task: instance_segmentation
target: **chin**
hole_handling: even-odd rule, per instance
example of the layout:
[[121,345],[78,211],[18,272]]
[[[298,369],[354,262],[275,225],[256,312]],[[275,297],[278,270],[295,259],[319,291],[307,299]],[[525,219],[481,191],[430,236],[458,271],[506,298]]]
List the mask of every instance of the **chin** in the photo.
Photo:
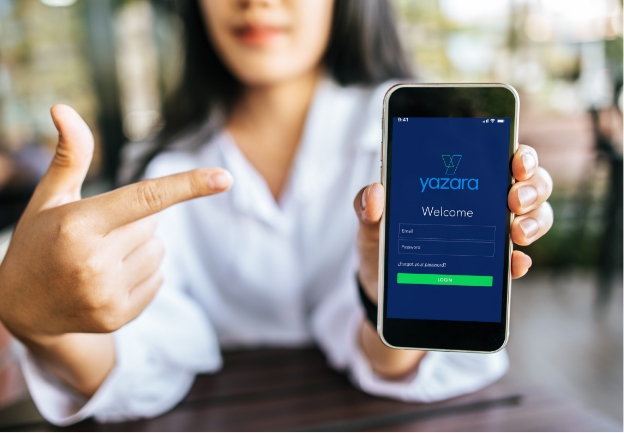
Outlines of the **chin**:
[[286,73],[283,71],[266,70],[262,71],[254,70],[256,71],[246,71],[243,73],[236,75],[243,85],[251,87],[255,87],[276,85],[287,81],[301,75],[301,72],[297,73]]
[[244,86],[265,86],[279,84],[302,75],[314,69],[314,65],[298,64],[294,60],[292,55],[285,58],[262,59],[262,61],[241,62],[236,64],[230,63],[229,67],[232,72]]

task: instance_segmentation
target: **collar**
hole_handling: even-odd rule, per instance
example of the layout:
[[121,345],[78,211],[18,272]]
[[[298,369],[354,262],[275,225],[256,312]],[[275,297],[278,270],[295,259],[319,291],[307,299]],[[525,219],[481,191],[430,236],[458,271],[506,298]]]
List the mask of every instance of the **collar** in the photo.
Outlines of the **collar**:
[[342,87],[326,76],[319,81],[308,113],[301,139],[285,189],[279,201],[274,199],[264,179],[247,159],[226,131],[222,131],[213,141],[219,148],[225,168],[231,172],[235,180],[231,192],[233,206],[241,212],[250,215],[279,230],[289,230],[293,222],[292,213],[316,202],[318,198],[332,188],[341,187],[337,183],[346,166],[353,163],[358,153],[380,152],[381,132],[380,124],[383,95],[388,87],[382,86],[374,89],[358,86]]

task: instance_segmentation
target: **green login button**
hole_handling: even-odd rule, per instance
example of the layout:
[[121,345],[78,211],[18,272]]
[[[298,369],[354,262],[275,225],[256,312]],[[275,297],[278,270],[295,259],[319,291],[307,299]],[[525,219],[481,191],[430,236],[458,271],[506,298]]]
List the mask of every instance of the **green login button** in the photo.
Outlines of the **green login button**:
[[467,286],[484,286],[491,287],[493,283],[493,276],[457,275],[429,274],[397,273],[397,284],[404,284],[427,285]]

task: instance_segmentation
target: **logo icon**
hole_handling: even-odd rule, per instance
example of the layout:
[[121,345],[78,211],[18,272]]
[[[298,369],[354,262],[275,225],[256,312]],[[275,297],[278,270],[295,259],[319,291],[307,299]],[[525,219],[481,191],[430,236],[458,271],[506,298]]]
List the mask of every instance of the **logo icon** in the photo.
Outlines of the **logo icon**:
[[[428,188],[432,190],[464,190],[466,189],[474,191],[479,189],[479,178],[443,177],[422,178],[421,176],[420,181],[422,187],[421,192],[424,193]],[[443,163],[446,169],[445,174],[452,176],[456,174],[456,171],[462,158],[462,155],[456,154],[442,154]]]
[[454,175],[463,155],[456,155],[443,154],[442,157],[444,165],[446,169],[445,175]]

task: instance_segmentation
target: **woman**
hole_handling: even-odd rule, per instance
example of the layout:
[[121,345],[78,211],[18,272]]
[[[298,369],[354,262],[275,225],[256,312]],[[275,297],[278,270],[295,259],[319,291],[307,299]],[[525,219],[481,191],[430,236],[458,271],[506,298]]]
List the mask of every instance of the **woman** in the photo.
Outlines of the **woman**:
[[[221,367],[220,347],[295,346],[317,342],[335,368],[348,371],[356,385],[368,392],[407,400],[432,401],[475,390],[499,378],[507,368],[506,354],[483,355],[391,350],[383,345],[363,315],[355,287],[356,273],[371,300],[377,301],[377,235],[385,194],[378,180],[381,102],[389,80],[407,76],[387,3],[376,0],[300,0],[204,0],[188,3],[186,12],[187,56],[181,88],[166,112],[166,126],[153,150],[142,162],[148,180],[81,201],[78,192],[91,158],[92,138],[86,125],[69,106],[53,106],[52,115],[60,135],[56,156],[15,231],[13,241],[0,270],[0,318],[28,350],[23,366],[32,395],[44,417],[57,424],[68,424],[90,416],[106,421],[153,416],[170,408],[186,394],[196,373],[215,372]],[[552,188],[548,174],[538,167],[535,150],[521,145],[511,165],[517,182],[509,193],[509,207],[517,215],[512,228],[513,241],[524,246],[541,237],[552,225],[552,213],[546,201]],[[532,263],[525,254],[515,251],[511,271],[515,278],[524,275]]]

